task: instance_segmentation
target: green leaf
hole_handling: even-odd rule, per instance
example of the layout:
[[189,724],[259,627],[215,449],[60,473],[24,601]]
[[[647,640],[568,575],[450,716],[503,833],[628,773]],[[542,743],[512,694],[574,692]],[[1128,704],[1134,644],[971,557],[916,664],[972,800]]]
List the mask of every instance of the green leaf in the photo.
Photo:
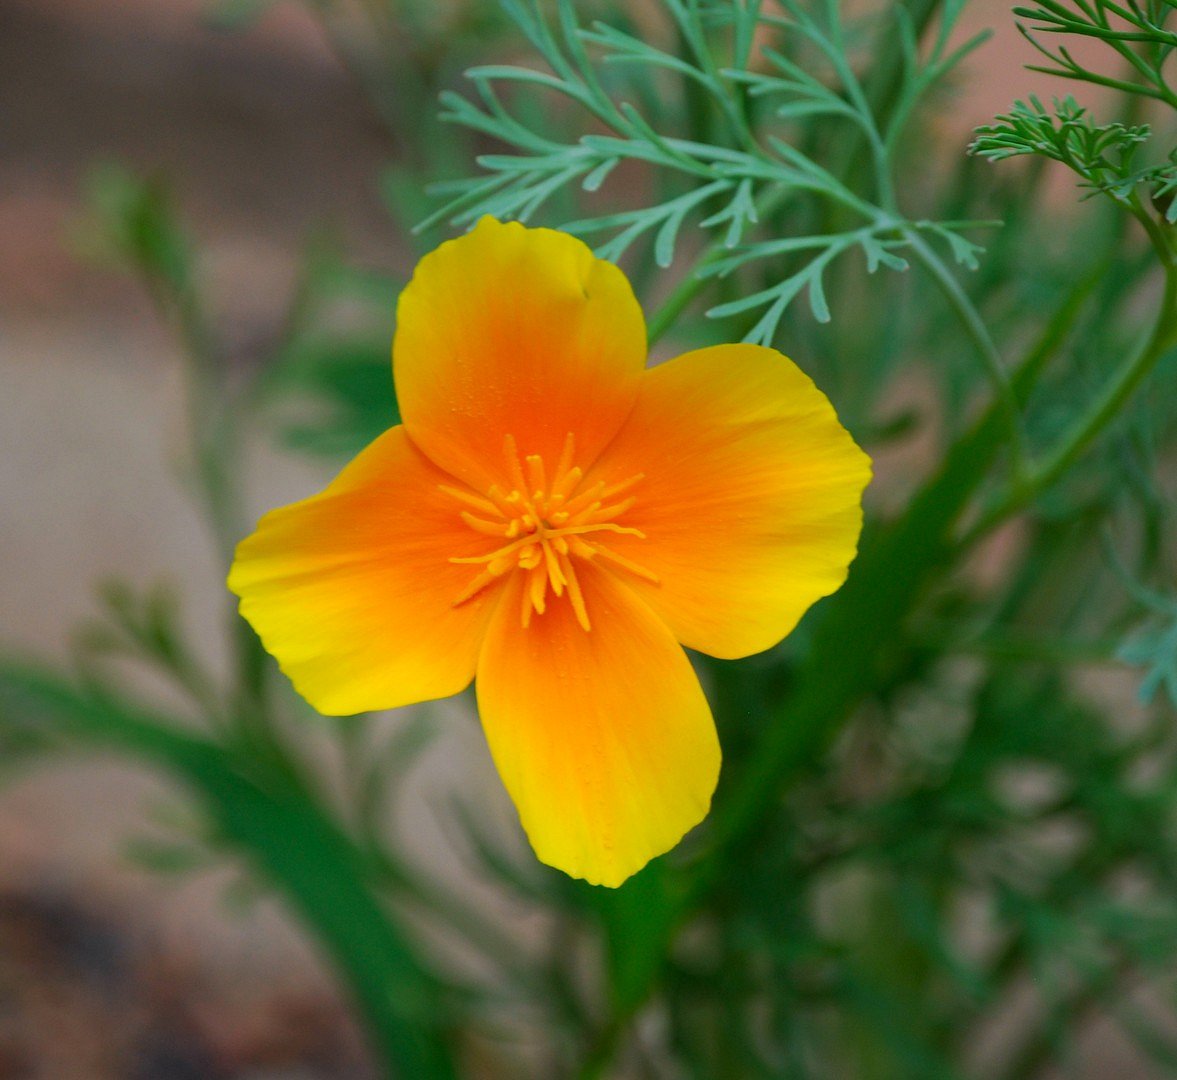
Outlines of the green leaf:
[[1097,124],[1073,98],[1054,99],[1052,108],[1048,110],[1036,96],[1030,96],[1028,102],[1017,100],[1009,113],[999,115],[995,124],[978,128],[969,153],[997,161],[1016,156],[1037,155],[1064,164],[1080,178],[1081,186],[1090,189],[1090,194],[1103,193],[1122,203],[1138,185],[1164,184],[1166,179],[1177,174],[1177,166],[1138,170],[1134,163],[1139,148],[1149,140],[1152,131],[1147,125]]
[[92,168],[86,183],[87,203],[91,213],[87,237],[84,233],[81,240],[97,253],[105,252],[148,277],[160,279],[174,293],[185,293],[190,286],[192,274],[192,248],[174,216],[169,189],[160,178],[142,180],[120,165],[109,163]]
[[673,885],[662,859],[656,859],[616,890],[607,890],[585,886],[588,902],[596,909],[606,935],[609,983],[614,1009],[624,1013],[640,1004],[654,975],[665,958],[663,952],[668,927],[665,921],[667,913],[666,898]]
[[272,399],[285,407],[293,403],[311,407],[311,417],[279,421],[279,436],[287,447],[313,456],[340,459],[351,458],[400,419],[393,385],[389,342],[384,338],[333,338],[308,340],[293,348],[269,386]]
[[1143,704],[1151,704],[1159,690],[1163,690],[1171,704],[1177,707],[1177,608],[1167,618],[1161,615],[1155,617],[1123,643],[1117,653],[1117,658],[1130,665],[1145,669],[1138,691],[1138,697]]
[[219,833],[241,850],[282,891],[298,916],[307,924],[348,983],[389,1068],[400,1075],[428,1080],[448,1080],[456,1076],[443,1028],[446,1013],[441,986],[400,927],[372,893],[365,861],[347,836],[292,773],[267,767],[256,760],[238,758],[214,743],[113,697],[82,694],[46,668],[0,659],[0,728],[14,721],[41,727],[94,749],[120,752],[164,768],[200,797]]

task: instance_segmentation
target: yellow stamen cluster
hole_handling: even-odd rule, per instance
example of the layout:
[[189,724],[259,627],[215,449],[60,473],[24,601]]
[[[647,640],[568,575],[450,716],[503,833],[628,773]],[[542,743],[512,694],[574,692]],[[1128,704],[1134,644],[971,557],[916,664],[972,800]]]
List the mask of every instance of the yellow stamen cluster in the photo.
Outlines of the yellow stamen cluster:
[[454,606],[460,605],[515,569],[527,575],[521,605],[522,626],[529,627],[533,613],[545,613],[549,586],[557,598],[567,594],[579,623],[587,632],[592,627],[574,564],[574,558],[601,561],[656,584],[657,576],[602,544],[602,534],[614,533],[646,538],[642,530],[617,524],[615,520],[631,508],[636,500],[627,493],[644,478],[640,473],[612,485],[600,481],[581,488],[584,472],[572,464],[576,443],[570,432],[551,478],[540,455],[530,455],[521,460],[514,436],[507,435],[503,445],[511,491],[494,484],[484,496],[445,485],[441,489],[469,507],[459,515],[470,528],[481,534],[508,542],[484,555],[450,558],[451,563],[477,565],[483,568],[454,601]]

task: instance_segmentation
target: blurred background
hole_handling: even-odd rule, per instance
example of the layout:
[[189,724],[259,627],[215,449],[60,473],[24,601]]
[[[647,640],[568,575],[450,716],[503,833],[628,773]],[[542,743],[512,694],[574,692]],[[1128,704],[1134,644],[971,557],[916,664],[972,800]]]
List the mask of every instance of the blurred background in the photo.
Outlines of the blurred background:
[[[180,600],[189,639],[214,669],[227,663],[219,631],[225,605],[218,554],[179,476],[185,437],[185,374],[179,347],[139,283],[105,263],[87,222],[106,163],[165,179],[200,250],[199,277],[227,357],[246,372],[280,339],[311,250],[364,279],[364,300],[337,316],[371,342],[390,338],[396,281],[408,274],[425,241],[408,235],[404,192],[445,175],[445,151],[425,144],[437,88],[458,84],[461,65],[517,50],[493,5],[379,5],[381,30],[408,58],[400,69],[372,70],[348,5],[210,3],[206,0],[0,0],[0,598],[4,645],[62,661],[73,658],[77,629],[94,615],[96,584],[117,579],[165,583]],[[172,784],[127,761],[87,756],[9,775],[0,788],[0,1076],[72,1080],[248,1077],[286,1079],[376,1076],[349,1008],[317,951],[278,903],[224,861],[195,873],[155,837],[190,811]],[[441,879],[472,898],[522,948],[551,932],[545,917],[474,880],[459,841],[435,812],[454,791],[473,793],[502,843],[517,844],[511,813],[467,704],[452,701],[431,710],[442,722],[405,784],[398,829]],[[997,36],[969,59],[941,140],[964,148],[972,130],[1030,90],[1055,91],[1047,78],[1021,69],[1033,55],[998,0],[976,0],[965,15],[959,36],[992,25]],[[288,443],[248,432],[242,458],[250,516],[318,489],[337,465],[305,444],[332,435],[290,422]],[[1094,1022],[1083,1036],[1076,1076],[1124,1080],[1165,1075],[1111,1025]],[[1123,716],[1139,710],[1134,676],[1101,670],[1088,689]],[[877,500],[905,490],[901,474],[908,449],[880,460]],[[452,176],[471,168],[455,140]],[[374,107],[373,79],[391,108]]]
[[[5,0],[0,6],[0,474],[5,523],[0,528],[0,616],[5,642],[66,660],[77,625],[93,615],[96,583],[116,577],[170,581],[183,597],[185,622],[212,662],[225,663],[218,631],[226,599],[217,556],[206,528],[176,474],[184,439],[183,369],[177,343],[137,280],[86,258],[81,233],[89,176],[97,164],[115,161],[170,178],[202,248],[201,275],[235,359],[246,365],[277,336],[310,236],[329,235],[357,264],[404,272],[414,261],[402,228],[382,206],[378,181],[399,147],[333,51],[318,21],[298,4],[277,5],[244,31],[216,25],[210,4],[188,0]],[[183,807],[182,798],[153,772],[120,761],[88,759],[31,772],[0,789],[0,1076],[77,1077],[368,1076],[359,1036],[315,950],[271,899],[225,904],[234,871],[164,876],[129,857],[146,819]],[[308,495],[333,472],[258,439],[251,452],[253,511]],[[487,777],[476,729],[466,719],[452,740],[480,751],[471,766]],[[464,782],[464,765],[454,763],[450,782]],[[393,293],[388,294],[387,335],[391,335]]]

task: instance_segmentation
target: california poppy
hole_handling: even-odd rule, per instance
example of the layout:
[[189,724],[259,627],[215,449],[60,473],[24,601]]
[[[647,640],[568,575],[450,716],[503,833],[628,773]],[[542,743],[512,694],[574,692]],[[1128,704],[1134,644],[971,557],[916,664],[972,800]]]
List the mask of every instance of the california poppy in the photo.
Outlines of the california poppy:
[[856,549],[869,461],[838,421],[828,400],[790,360],[771,349],[741,343],[703,348],[647,370],[644,317],[623,273],[567,234],[484,218],[473,231],[424,257],[399,302],[392,368],[403,421],[366,448],[320,495],[270,513],[240,546],[228,581],[246,617],[304,698],[328,715],[382,709],[453,695],[476,678],[479,713],[494,760],[539,859],[591,882],[615,887],[677,841],[707,814],[720,766],[720,750],[709,706],[682,646],[723,658],[745,657],[779,643],[813,602],[840,587]]

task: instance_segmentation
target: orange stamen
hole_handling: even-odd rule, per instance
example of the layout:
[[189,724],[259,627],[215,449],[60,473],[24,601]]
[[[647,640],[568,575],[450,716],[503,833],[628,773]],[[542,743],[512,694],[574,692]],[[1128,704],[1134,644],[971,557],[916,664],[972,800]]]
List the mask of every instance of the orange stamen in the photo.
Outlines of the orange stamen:
[[614,484],[598,479],[582,489],[584,471],[574,464],[575,440],[571,432],[565,440],[555,469],[550,475],[541,454],[521,455],[516,439],[508,433],[503,439],[503,452],[510,491],[494,485],[483,495],[446,485],[440,488],[470,509],[462,509],[458,515],[476,534],[509,541],[481,555],[454,557],[449,562],[482,568],[454,601],[455,606],[465,603],[515,570],[525,575],[520,592],[520,617],[523,628],[530,627],[533,616],[546,614],[549,589],[557,599],[566,595],[579,625],[587,632],[592,628],[586,601],[575,567],[575,559],[597,560],[657,585],[660,579],[642,565],[614,552],[604,540],[608,534],[645,538],[647,534],[637,527],[619,524],[616,519],[630,511],[639,501],[634,495],[620,499],[644,478],[640,473]]
[[582,591],[572,563],[570,559],[566,559],[566,570],[569,599],[579,623],[585,631],[591,631],[591,624]]
[[501,537],[506,537],[510,535],[510,527],[516,523],[497,522],[480,518],[466,511],[461,511],[460,516],[464,522],[477,532],[487,535]]
[[452,497],[468,505],[485,513],[494,514],[499,508],[494,502],[477,494],[446,485],[438,485],[439,490]]

